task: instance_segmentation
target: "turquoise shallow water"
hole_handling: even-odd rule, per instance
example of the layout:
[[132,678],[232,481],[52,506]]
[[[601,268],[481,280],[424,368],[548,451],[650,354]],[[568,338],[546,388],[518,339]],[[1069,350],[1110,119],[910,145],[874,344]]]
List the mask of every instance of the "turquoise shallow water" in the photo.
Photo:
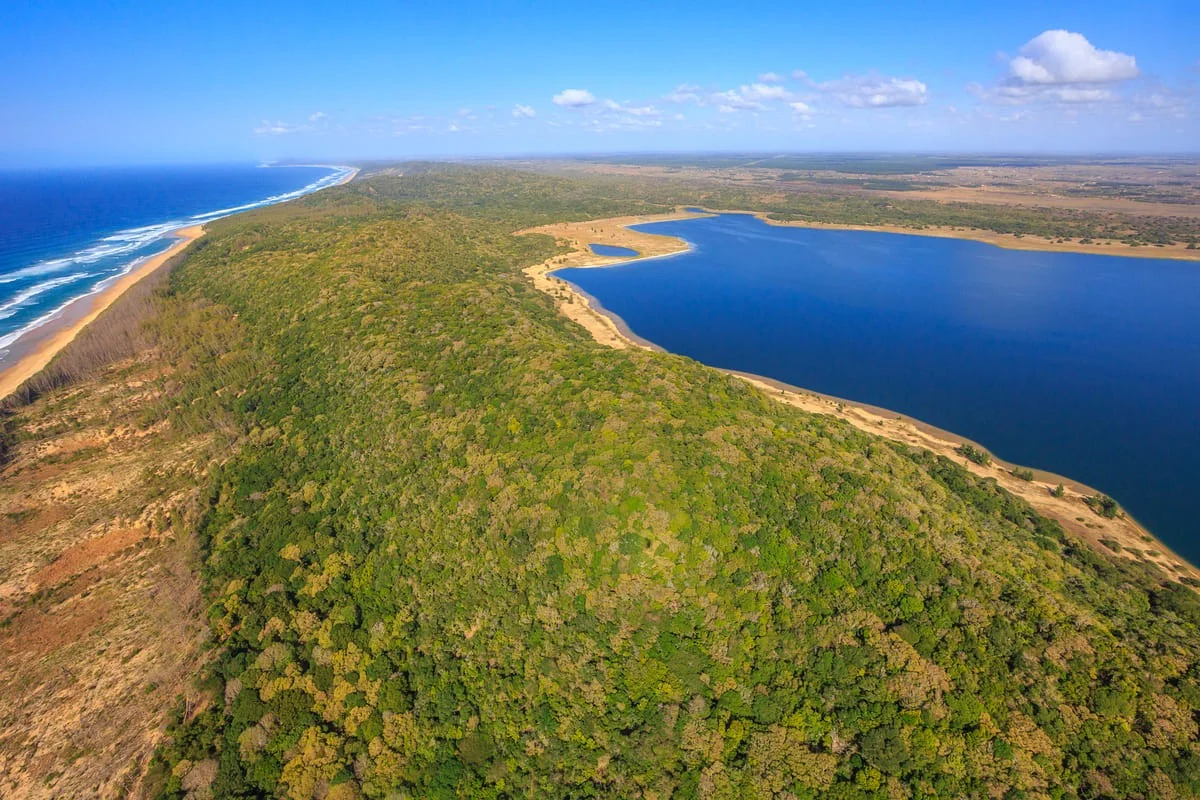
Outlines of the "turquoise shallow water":
[[746,214],[638,225],[637,230],[683,237],[696,248],[689,253],[595,269],[566,269],[556,273],[595,297],[646,340],[711,365],[764,375],[813,390],[892,409],[978,441],[1004,459],[1069,476],[1110,494],[1166,543],[1194,563],[1200,563],[1200,269],[1196,263],[1156,259],[1007,250],[976,242],[909,235],[772,227]]

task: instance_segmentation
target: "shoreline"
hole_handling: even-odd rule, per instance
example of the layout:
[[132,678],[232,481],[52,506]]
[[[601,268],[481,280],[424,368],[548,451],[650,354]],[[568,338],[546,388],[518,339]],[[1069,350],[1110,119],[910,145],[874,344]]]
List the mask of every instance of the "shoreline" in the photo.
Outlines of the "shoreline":
[[[1123,511],[1121,517],[1109,520],[1095,513],[1082,498],[1103,494],[1084,483],[1043,470],[1031,468],[1035,479],[1025,482],[1011,473],[1020,466],[1001,460],[973,440],[894,411],[864,403],[823,394],[760,375],[729,369],[710,367],[750,383],[775,400],[811,413],[832,415],[865,432],[944,455],[978,477],[995,479],[1005,490],[1026,500],[1039,514],[1057,520],[1064,529],[1106,556],[1151,562],[1169,579],[1177,581],[1184,576],[1200,581],[1200,571]],[[595,298],[553,273],[564,268],[600,268],[628,262],[650,260],[689,252],[694,246],[676,237],[629,230],[630,225],[703,217],[718,213],[755,213],[751,212],[689,212],[680,207],[673,213],[554,224],[518,231],[516,235],[535,233],[554,235],[557,241],[569,243],[573,250],[524,269],[537,288],[551,297],[558,312],[585,328],[598,343],[612,348],[670,352],[634,333],[622,318],[607,309]],[[592,243],[618,245],[639,251],[637,256],[596,256],[587,246]],[[985,466],[971,462],[955,451],[964,443],[980,447],[991,455],[991,463]],[[1065,489],[1064,497],[1056,498],[1050,491],[1061,482]],[[1105,540],[1118,543],[1119,552],[1104,544]]]
[[770,212],[735,210],[703,209],[710,214],[740,214],[751,215],[769,225],[824,230],[841,230],[871,232],[953,239],[978,242],[1005,249],[1033,252],[1066,253],[1160,259],[1178,261],[1200,261],[1200,250],[1187,250],[1185,246],[1177,244],[1169,246],[1144,245],[1135,247],[1113,240],[1085,244],[1074,241],[1058,241],[1040,236],[1007,234],[975,228],[959,228],[944,226],[929,226],[922,228],[914,228],[897,225],[867,225],[797,220],[777,220],[769,217]]
[[68,303],[51,319],[21,337],[13,347],[20,345],[21,352],[12,364],[0,371],[0,399],[7,398],[27,380],[39,372],[91,322],[110,306],[128,289],[158,269],[171,258],[184,250],[205,233],[203,225],[194,225],[174,231],[170,234],[178,240],[166,250],[148,258],[99,292],[77,298]]
[[359,167],[342,165],[343,166],[325,165],[315,165],[328,168],[341,169],[349,169],[350,173],[343,178],[330,186],[343,186],[354,180],[361,171]]
[[[147,258],[116,278],[113,283],[99,291],[83,295],[67,302],[47,319],[19,337],[8,349],[13,357],[10,364],[0,367],[0,400],[7,398],[27,380],[38,373],[92,321],[111,305],[119,296],[204,234],[206,224],[225,217],[217,218],[171,231],[165,237],[177,239],[167,250]],[[301,196],[318,193],[322,189],[346,185],[356,178],[361,171],[359,167],[347,165],[278,165],[283,166],[318,166],[328,169],[349,171],[339,180]]]

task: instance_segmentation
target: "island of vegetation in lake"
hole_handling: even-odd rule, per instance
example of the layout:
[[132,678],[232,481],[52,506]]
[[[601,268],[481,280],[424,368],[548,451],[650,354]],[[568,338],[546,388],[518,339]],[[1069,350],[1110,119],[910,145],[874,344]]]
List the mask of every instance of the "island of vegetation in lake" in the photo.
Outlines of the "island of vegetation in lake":
[[[605,346],[563,314],[526,271],[567,257],[571,248],[535,227],[668,212],[683,205],[782,212],[817,199],[770,203],[747,190],[582,170],[406,164],[370,166],[348,186],[211,224],[186,253],[124,295],[7,405],[0,525],[6,593],[0,596],[0,792],[208,797],[1187,797],[1200,793],[1200,596],[1159,565],[1094,547],[992,480],[979,478],[951,457],[869,434],[838,418],[781,404],[745,381],[668,353]],[[984,220],[983,212],[928,201],[929,220]],[[1076,237],[1105,222],[1041,216],[1039,224]],[[1139,230],[1184,244],[1187,230],[1160,220]]]

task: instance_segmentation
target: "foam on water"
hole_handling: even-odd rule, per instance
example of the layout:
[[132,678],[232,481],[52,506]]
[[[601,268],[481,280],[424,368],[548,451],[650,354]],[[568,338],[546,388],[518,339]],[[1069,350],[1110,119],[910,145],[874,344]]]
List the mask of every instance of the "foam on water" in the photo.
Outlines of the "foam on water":
[[77,273],[67,276],[48,280],[21,291],[8,300],[0,304],[0,319],[5,319],[13,315],[17,309],[31,300],[52,289],[90,276],[90,273]]
[[[214,221],[231,215],[298,198],[342,182],[354,173],[354,168],[321,165],[331,173],[296,190],[274,194],[264,199],[153,224],[132,227],[114,232],[69,255],[47,259],[0,275],[0,320],[8,319],[46,294],[89,278],[101,278],[82,292],[72,293],[45,313],[0,336],[0,359],[7,354],[7,348],[26,334],[54,318],[75,300],[101,291],[149,257],[165,249],[172,234],[181,229]],[[49,276],[56,276],[30,286],[16,287],[12,296],[4,297],[6,285],[26,282]],[[100,271],[79,271],[80,267],[99,265]],[[72,270],[72,275],[59,275]],[[263,168],[283,168],[264,165]],[[113,265],[101,264],[116,261]]]

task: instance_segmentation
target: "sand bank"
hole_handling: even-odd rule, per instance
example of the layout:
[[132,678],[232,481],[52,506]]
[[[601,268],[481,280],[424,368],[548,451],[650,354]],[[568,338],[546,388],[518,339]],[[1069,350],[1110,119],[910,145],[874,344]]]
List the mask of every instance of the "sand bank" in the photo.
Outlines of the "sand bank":
[[16,359],[0,373],[0,398],[6,397],[48,364],[57,353],[74,339],[84,327],[97,317],[129,288],[154,271],[204,233],[203,226],[192,226],[172,232],[176,242],[165,251],[143,261],[99,293],[78,298],[63,308],[61,312],[41,326],[25,335],[11,347]]
[[661,257],[686,252],[691,248],[690,244],[679,238],[633,231],[628,226],[646,223],[667,221],[708,216],[679,210],[673,213],[655,215],[631,216],[576,223],[557,223],[519,231],[518,235],[531,233],[550,234],[560,243],[571,248],[570,252],[525,269],[525,273],[533,280],[535,287],[554,298],[558,311],[587,329],[599,343],[619,349],[632,345],[646,348],[648,343],[633,336],[621,320],[603,310],[600,304],[576,289],[567,282],[549,275],[553,271],[566,268],[600,267],[632,260],[629,256],[598,256],[590,251],[588,244],[602,244],[623,247],[637,251],[639,259]]
[[[811,413],[832,415],[864,431],[948,457],[979,477],[991,478],[1014,495],[1020,496],[1042,515],[1056,520],[1068,531],[1104,554],[1151,562],[1171,578],[1189,577],[1200,580],[1200,571],[1173,552],[1127,514],[1113,520],[1099,516],[1085,503],[1083,498],[1100,494],[1096,489],[1056,474],[1034,470],[1034,479],[1028,482],[1011,474],[1016,466],[996,459],[986,466],[969,461],[955,451],[970,440],[889,410],[821,394],[756,375],[728,370],[721,370],[753,384],[774,399]],[[659,347],[633,334],[622,319],[602,307],[597,301],[551,273],[562,268],[602,267],[619,263],[686,252],[691,246],[681,239],[629,230],[628,225],[705,216],[677,209],[677,213],[554,224],[518,232],[551,234],[572,251],[525,269],[537,288],[552,296],[559,311],[588,330],[599,343],[619,349],[634,348],[662,351]],[[638,257],[600,257],[590,252],[589,243],[610,244],[637,250]],[[1056,498],[1051,491],[1061,483],[1066,493]],[[1119,552],[1102,542],[1117,542]],[[927,234],[928,231],[895,231]],[[874,226],[863,230],[883,230]]]

